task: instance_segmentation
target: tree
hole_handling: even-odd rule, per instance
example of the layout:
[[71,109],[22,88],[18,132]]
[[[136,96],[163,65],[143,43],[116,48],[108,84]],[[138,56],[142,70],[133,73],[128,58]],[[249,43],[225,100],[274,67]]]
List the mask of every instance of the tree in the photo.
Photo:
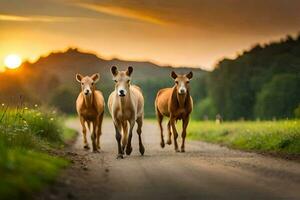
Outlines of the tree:
[[192,113],[192,117],[193,119],[197,119],[199,120],[207,118],[208,119],[212,119],[214,120],[216,116],[217,112],[214,104],[211,98],[209,98],[209,97],[199,101],[195,106]]
[[68,114],[72,114],[75,113],[76,109],[75,108],[76,94],[71,90],[67,88],[60,88],[56,91],[55,91],[52,97],[51,101],[51,105],[55,106],[57,108],[61,111]]
[[[261,46],[257,45],[247,51],[245,51],[235,59],[224,59],[219,62],[215,70],[208,75],[209,79],[207,92],[216,107],[217,112],[221,114],[226,120],[235,120],[240,118],[253,119],[257,116],[266,115],[259,112],[260,107],[257,102],[259,95],[262,96],[261,92],[263,87],[272,80],[275,76],[285,74],[292,74],[299,77],[300,75],[300,37],[295,38],[289,37],[279,42],[273,42],[269,44]],[[288,116],[291,116],[291,107],[296,105],[292,104],[285,109],[289,109]],[[289,90],[285,90],[280,98],[288,95]],[[282,109],[282,116],[287,116],[286,110]],[[292,102],[286,102],[286,104],[290,104]],[[260,111],[264,113],[268,111]],[[279,112],[275,115],[278,116]]]
[[300,118],[300,103],[297,108],[294,110],[295,118]]
[[258,93],[255,108],[255,113],[257,117],[264,119],[272,119],[273,117],[280,118],[292,118],[294,115],[294,110],[298,105],[300,101],[300,95],[299,91],[300,85],[300,77],[296,74],[297,75],[291,74],[283,74],[274,76],[270,82],[264,85],[260,93]]

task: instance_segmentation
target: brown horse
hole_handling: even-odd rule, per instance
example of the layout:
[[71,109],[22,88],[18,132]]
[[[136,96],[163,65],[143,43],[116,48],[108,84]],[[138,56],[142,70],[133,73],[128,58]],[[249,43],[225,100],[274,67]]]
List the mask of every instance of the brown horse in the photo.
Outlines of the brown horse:
[[97,152],[100,147],[99,141],[101,133],[101,128],[103,119],[105,102],[103,96],[101,92],[95,89],[95,85],[98,81],[101,76],[97,73],[90,77],[88,76],[83,77],[82,75],[76,73],[76,79],[81,85],[81,91],[76,101],[76,108],[80,121],[82,128],[84,143],[84,148],[89,150],[89,148],[86,136],[86,130],[87,132],[86,123],[90,129],[90,124],[92,124],[93,128],[91,136],[93,152]]
[[[108,105],[110,113],[112,117],[115,128],[116,134],[116,138],[118,145],[118,154],[117,158],[123,158],[124,150],[126,147],[126,154],[130,155],[132,151],[131,141],[133,128],[136,122],[138,126],[137,129],[137,133],[139,137],[139,150],[142,156],[145,150],[142,141],[141,137],[143,120],[144,114],[144,99],[140,88],[134,85],[130,85],[131,75],[133,71],[133,67],[128,67],[127,71],[118,71],[116,66],[112,66],[111,70],[115,84],[115,89],[110,95],[108,101]],[[127,139],[128,127],[128,121],[129,123],[129,135]],[[121,144],[121,139],[122,141],[122,147]]]
[[162,125],[163,117],[166,116],[170,118],[168,125],[168,137],[167,144],[171,145],[171,135],[173,131],[175,151],[179,153],[177,141],[178,133],[176,129],[176,124],[177,120],[182,120],[182,128],[183,126],[182,135],[182,139],[181,152],[185,152],[185,144],[186,130],[189,122],[190,114],[193,108],[193,101],[190,95],[190,91],[189,82],[193,77],[193,73],[191,72],[185,75],[178,75],[172,70],[171,77],[175,80],[175,84],[173,88],[166,88],[162,89],[158,92],[156,97],[155,104],[156,113],[159,124],[161,135],[161,147],[164,148],[165,144],[163,134],[163,130]]

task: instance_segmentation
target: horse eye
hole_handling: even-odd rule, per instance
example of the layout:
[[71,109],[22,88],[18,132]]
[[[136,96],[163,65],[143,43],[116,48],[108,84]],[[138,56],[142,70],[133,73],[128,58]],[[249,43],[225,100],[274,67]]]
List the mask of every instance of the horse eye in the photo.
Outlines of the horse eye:
[[117,80],[114,80],[115,83],[117,83]]
[[178,81],[175,81],[176,84],[178,84]]
[[93,81],[91,84],[92,85],[94,85]]
[[189,83],[189,81],[185,82],[188,83]]
[[81,83],[81,85],[84,85],[84,83]]

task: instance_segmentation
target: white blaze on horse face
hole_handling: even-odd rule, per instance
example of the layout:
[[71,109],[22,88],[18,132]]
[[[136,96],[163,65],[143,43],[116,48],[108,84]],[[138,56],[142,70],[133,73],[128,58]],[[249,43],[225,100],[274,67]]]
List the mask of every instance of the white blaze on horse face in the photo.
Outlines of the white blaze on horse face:
[[99,79],[99,74],[95,74],[91,77],[87,76],[83,77],[82,75],[78,74],[76,74],[76,79],[79,83],[80,81],[82,93],[86,96],[88,96],[92,95],[93,92],[95,88],[95,84]]
[[178,93],[180,94],[184,94],[188,91],[187,90],[185,83],[182,81],[181,81],[178,83],[179,85]]
[[91,95],[92,91],[90,85],[86,83],[82,85],[82,90],[84,94],[84,95],[88,96]]
[[123,81],[119,83],[117,88],[117,92],[119,96],[124,97],[122,96],[126,96],[127,92],[126,85],[127,84]]
[[81,83],[82,85],[82,90],[84,94],[84,95],[89,96],[92,94],[93,84],[94,86],[94,81],[92,79],[88,78],[84,78]]
[[118,96],[122,97],[126,96],[127,93],[129,89],[129,85],[130,79],[126,77],[122,77],[118,79],[115,79],[116,83],[117,81],[116,85],[116,89]]

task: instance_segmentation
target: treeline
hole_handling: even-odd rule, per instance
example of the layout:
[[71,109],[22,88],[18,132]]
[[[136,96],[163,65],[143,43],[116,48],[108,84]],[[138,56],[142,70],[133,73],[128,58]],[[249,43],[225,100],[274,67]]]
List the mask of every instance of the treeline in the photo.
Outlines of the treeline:
[[219,114],[226,120],[233,120],[244,119],[248,120],[261,119],[276,119],[300,117],[300,35],[295,38],[289,36],[278,42],[274,42],[263,46],[259,45],[254,46],[251,50],[244,52],[234,60],[226,59],[220,61],[213,72],[208,74],[204,82],[208,92],[206,97],[198,102],[194,110],[194,118],[200,119],[207,118],[213,119]]

